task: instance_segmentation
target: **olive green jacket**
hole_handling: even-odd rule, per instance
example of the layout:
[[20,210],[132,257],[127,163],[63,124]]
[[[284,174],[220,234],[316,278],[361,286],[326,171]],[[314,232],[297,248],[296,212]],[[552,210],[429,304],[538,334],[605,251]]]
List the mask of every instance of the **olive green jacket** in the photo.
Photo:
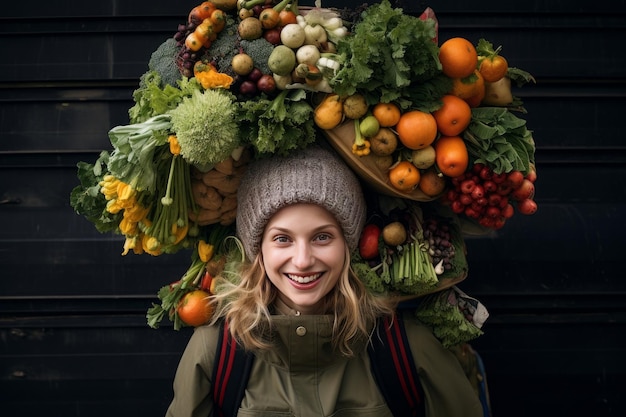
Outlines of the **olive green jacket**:
[[[361,353],[349,359],[332,352],[331,345],[332,316],[288,316],[278,315],[272,317],[276,333],[275,348],[257,353],[238,417],[294,416],[299,417],[393,417],[371,374],[369,357],[364,342],[353,349]],[[456,357],[441,345],[428,329],[410,317],[404,322],[424,392],[427,417],[482,417],[482,407]],[[213,368],[219,328],[215,326],[203,326],[195,330],[181,359],[174,381],[174,397],[167,411],[166,417],[213,417],[213,406],[211,397]]]

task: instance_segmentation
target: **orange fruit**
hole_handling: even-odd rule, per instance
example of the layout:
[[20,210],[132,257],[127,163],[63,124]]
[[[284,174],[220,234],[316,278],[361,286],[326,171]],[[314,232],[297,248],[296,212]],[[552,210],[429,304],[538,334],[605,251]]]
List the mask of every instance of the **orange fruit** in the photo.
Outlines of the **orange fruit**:
[[470,108],[475,108],[479,106],[485,97],[486,92],[486,88],[485,88],[484,84],[483,87],[478,89],[478,91],[473,95],[464,100],[469,104]]
[[480,72],[486,82],[495,82],[503,78],[507,74],[508,70],[508,64],[507,60],[503,57],[499,55],[493,55],[495,56],[486,57],[480,62],[479,69]]
[[404,146],[413,150],[423,148],[433,143],[437,135],[437,124],[434,117],[429,113],[416,110],[412,110],[402,114],[398,122],[395,127],[398,137]]
[[378,120],[380,127],[392,127],[396,125],[400,119],[401,115],[400,108],[396,104],[392,103],[377,103],[372,110],[372,115]]
[[440,194],[445,190],[446,186],[446,180],[444,176],[440,175],[433,167],[423,172],[419,181],[418,188],[425,194],[430,197],[434,197]]
[[407,192],[412,190],[417,186],[420,181],[420,173],[417,167],[407,160],[398,162],[390,167],[388,174],[389,181],[394,188],[400,191]]
[[449,177],[456,177],[464,173],[468,169],[469,159],[468,151],[464,140],[458,136],[441,136],[433,145],[436,152],[436,162],[437,166],[442,173]]
[[451,78],[463,78],[472,74],[478,63],[478,57],[476,49],[470,41],[461,37],[457,37],[446,40],[440,47],[439,52],[439,59],[441,63],[443,73]]
[[176,309],[179,317],[187,325],[196,327],[207,323],[210,319],[214,310],[213,306],[209,301],[210,294],[202,290],[194,290],[184,295],[180,301]]
[[474,70],[470,76],[462,78],[457,78],[453,79],[453,86],[451,94],[466,100],[477,95],[484,94],[485,87],[485,83],[484,79],[478,70]]
[[440,133],[446,136],[454,136],[459,135],[462,131],[466,129],[470,122],[472,114],[471,109],[468,103],[459,97],[452,95],[445,95],[441,98],[443,103],[442,107],[432,113]]

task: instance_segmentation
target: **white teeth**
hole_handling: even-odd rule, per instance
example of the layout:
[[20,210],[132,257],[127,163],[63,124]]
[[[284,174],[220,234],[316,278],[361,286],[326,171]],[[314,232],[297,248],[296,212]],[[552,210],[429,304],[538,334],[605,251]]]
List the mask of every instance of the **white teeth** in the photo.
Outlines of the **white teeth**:
[[302,276],[287,274],[289,278],[290,279],[299,283],[308,283],[313,281],[319,278],[321,274],[317,273],[319,274],[316,274],[304,277]]

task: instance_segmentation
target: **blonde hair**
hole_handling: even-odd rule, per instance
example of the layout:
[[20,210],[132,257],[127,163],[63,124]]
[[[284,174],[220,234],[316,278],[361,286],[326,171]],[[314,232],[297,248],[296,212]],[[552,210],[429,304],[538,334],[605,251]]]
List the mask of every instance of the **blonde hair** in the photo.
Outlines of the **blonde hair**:
[[[212,323],[214,324],[223,319],[228,321],[231,334],[248,350],[257,349],[268,349],[272,347],[268,337],[272,324],[270,307],[278,295],[278,291],[267,277],[261,253],[259,252],[252,263],[240,262],[240,282],[232,282],[220,288],[213,301],[216,305],[216,311]],[[345,248],[345,261],[338,284],[324,299],[326,313],[333,315],[333,347],[347,357],[355,354],[351,348],[353,341],[367,339],[376,320],[380,317],[393,315],[397,303],[392,298],[378,297],[371,294],[350,267],[350,252],[346,243]]]

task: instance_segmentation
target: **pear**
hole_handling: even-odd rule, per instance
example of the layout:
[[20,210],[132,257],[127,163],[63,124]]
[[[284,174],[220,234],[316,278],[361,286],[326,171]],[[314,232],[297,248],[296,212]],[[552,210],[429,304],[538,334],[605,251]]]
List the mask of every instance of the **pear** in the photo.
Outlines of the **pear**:
[[369,138],[377,134],[380,128],[379,122],[374,116],[370,115],[361,120],[360,125],[360,129],[361,133],[364,137]]
[[434,147],[430,145],[423,148],[412,151],[411,161],[417,168],[422,169],[427,169],[434,165],[436,159],[436,155]]
[[511,90],[511,81],[509,77],[504,77],[498,81],[492,83],[486,82],[485,85],[485,96],[482,101],[482,104],[493,106],[506,106],[512,103],[513,97]]

